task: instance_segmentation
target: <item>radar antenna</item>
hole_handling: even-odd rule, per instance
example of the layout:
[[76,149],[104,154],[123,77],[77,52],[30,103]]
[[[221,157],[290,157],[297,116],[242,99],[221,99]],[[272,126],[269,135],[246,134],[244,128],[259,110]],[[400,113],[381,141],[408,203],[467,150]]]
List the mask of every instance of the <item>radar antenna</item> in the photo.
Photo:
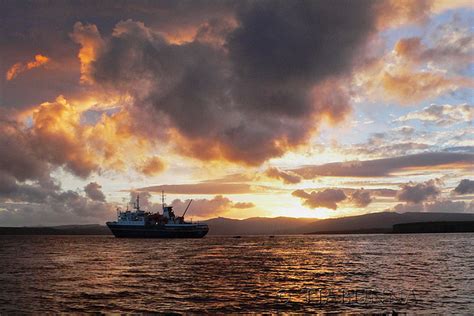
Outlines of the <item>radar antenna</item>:
[[137,194],[136,203],[136,209],[139,210],[140,210],[139,199],[139,194]]
[[163,189],[162,192],[162,207],[164,211],[165,205],[165,197]]

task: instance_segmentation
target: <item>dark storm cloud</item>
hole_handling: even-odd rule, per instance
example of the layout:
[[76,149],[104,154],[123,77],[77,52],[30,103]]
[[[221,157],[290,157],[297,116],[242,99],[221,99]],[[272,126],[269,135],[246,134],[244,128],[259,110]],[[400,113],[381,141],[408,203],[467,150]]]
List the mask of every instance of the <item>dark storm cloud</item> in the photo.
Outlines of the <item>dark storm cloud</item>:
[[465,194],[473,194],[474,192],[474,181],[472,180],[467,179],[463,179],[454,190],[454,193],[462,195]]
[[[76,93],[82,89],[78,84],[79,72],[79,63],[76,57],[76,47],[67,36],[71,23],[64,23],[63,16],[59,14],[56,18],[49,18],[36,11],[39,3],[10,1],[0,1],[0,48],[1,52],[0,73],[0,106],[11,108],[23,108],[35,105],[42,102],[54,99],[60,94]],[[31,70],[11,80],[7,80],[5,75],[10,67],[18,63],[25,63],[35,58],[39,54],[49,57],[49,62],[42,67]],[[42,11],[48,11],[45,4]]]
[[439,186],[440,182],[436,179],[437,180],[430,180],[423,183],[410,183],[403,185],[397,194],[397,199],[411,204],[416,204],[432,199],[434,199],[440,195],[441,191]]
[[292,170],[306,179],[310,179],[321,176],[346,177],[377,177],[388,176],[393,173],[402,171],[409,168],[421,170],[432,167],[441,166],[456,168],[472,168],[474,161],[474,154],[468,153],[459,153],[433,152],[396,157],[362,161],[338,162],[325,164],[321,165],[307,166]]
[[220,34],[227,32],[223,46],[213,45],[197,38],[193,41],[178,45],[172,44],[157,32],[141,23],[128,20],[117,24],[111,37],[106,39],[105,47],[92,64],[91,75],[95,82],[131,94],[135,101],[135,108],[131,110],[139,120],[147,116],[144,127],[149,135],[148,125],[174,129],[178,134],[178,149],[181,153],[202,159],[223,159],[251,164],[259,164],[268,158],[281,155],[289,149],[306,142],[324,117],[336,122],[342,119],[349,110],[349,96],[336,77],[350,72],[352,59],[373,30],[374,19],[372,7],[369,2],[340,1],[336,3],[320,1],[302,1],[294,2],[273,1],[269,2],[240,2],[235,16],[237,27],[232,30],[226,27]]
[[[27,73],[7,82],[4,77],[2,71],[2,78],[0,78],[0,87],[1,106],[12,108],[25,108],[34,106],[45,101],[54,100],[58,95],[63,94],[67,96],[74,95],[78,95],[85,90],[78,85],[79,75],[79,64],[75,58],[64,60],[54,60],[47,66],[31,70]],[[35,56],[33,51],[27,59]]]
[[[228,45],[232,61],[236,66],[236,71],[243,82],[253,81],[266,83],[287,84],[295,81],[301,84],[310,84],[323,78],[346,72],[351,62],[354,53],[365,40],[367,36],[372,30],[374,20],[371,1],[339,1],[335,2],[319,1],[252,1],[242,5],[237,14],[239,27],[228,36]],[[280,104],[285,108],[291,104]],[[258,85],[254,91],[258,93]],[[292,109],[291,114],[296,113]]]
[[[8,106],[31,106],[33,94],[40,101],[50,100],[58,94],[81,94],[89,88],[78,85],[80,68],[101,85],[90,89],[116,88],[119,93],[132,95],[136,105],[129,109],[135,119],[133,130],[149,137],[172,137],[178,152],[200,159],[223,159],[256,165],[305,143],[317,129],[321,119],[326,118],[333,122],[341,121],[350,109],[348,92],[342,85],[340,77],[350,73],[353,58],[373,32],[377,12],[372,2],[341,1],[330,3],[324,1],[214,2],[210,1],[188,2],[147,1],[103,2],[99,4],[65,3],[59,2],[47,5],[43,3],[20,4],[6,1],[1,4],[5,25],[0,31],[10,60],[6,61],[6,67],[20,61],[30,60],[34,54],[43,54],[51,59],[46,68],[36,69],[8,83],[8,89],[2,89],[3,101]],[[78,36],[81,30],[71,27],[82,20],[82,29],[94,24],[102,34],[111,34],[89,60],[81,59],[82,65],[77,62],[77,44],[89,45]],[[30,93],[22,93],[24,85],[31,87]],[[29,53],[22,55],[16,54],[16,50]]]
[[[168,35],[190,32],[206,21],[232,15],[234,2],[230,1],[119,1],[102,1],[97,3],[80,1],[7,1],[0,1],[0,49],[1,53],[0,72],[0,98],[1,106],[12,107],[23,107],[54,99],[60,94],[68,96],[73,93],[81,93],[84,89],[78,84],[80,64],[77,59],[77,46],[69,38],[72,27],[78,20],[95,24],[106,33],[110,32],[117,22],[131,18],[142,21]],[[50,57],[51,61],[47,68],[33,70],[29,74],[8,82],[4,79],[8,68],[16,63],[31,60],[36,54],[42,54]]]
[[20,181],[45,179],[49,177],[50,167],[47,161],[40,159],[33,145],[31,134],[24,130],[21,125],[16,122],[3,119],[0,114],[0,172],[11,176]]

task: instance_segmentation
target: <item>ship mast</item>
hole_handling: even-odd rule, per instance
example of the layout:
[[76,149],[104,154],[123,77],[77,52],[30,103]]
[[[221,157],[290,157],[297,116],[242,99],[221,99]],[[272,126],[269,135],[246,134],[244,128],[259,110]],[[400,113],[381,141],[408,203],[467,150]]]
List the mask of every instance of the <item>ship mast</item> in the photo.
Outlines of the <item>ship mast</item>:
[[162,206],[164,212],[165,206],[165,199],[164,190],[162,190]]

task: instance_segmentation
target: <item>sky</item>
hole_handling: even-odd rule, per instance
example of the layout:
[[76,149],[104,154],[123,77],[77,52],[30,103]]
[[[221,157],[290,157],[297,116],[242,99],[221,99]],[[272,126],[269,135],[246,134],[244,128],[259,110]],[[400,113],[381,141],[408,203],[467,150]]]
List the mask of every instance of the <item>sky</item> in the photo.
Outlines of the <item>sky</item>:
[[330,218],[385,211],[408,212],[474,212],[474,6],[471,1],[389,1],[204,1],[0,1],[0,226],[17,226],[99,223],[115,219],[117,206],[124,208],[139,192],[143,209],[160,211],[161,192],[165,190],[167,203],[179,214],[193,198],[187,217],[199,220],[216,217],[238,218],[287,216],[292,217]]

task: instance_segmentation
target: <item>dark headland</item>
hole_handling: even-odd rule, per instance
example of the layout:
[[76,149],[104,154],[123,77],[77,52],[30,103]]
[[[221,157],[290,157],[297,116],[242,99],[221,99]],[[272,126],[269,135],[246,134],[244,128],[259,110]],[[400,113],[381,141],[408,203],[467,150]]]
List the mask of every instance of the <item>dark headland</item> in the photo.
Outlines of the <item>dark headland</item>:
[[[271,235],[294,234],[362,234],[385,233],[432,233],[455,232],[474,232],[474,213],[433,213],[411,212],[404,213],[386,212],[375,213],[331,219],[319,220],[308,218],[297,218],[283,217],[269,218],[257,217],[240,220],[219,217],[205,221],[210,227],[209,235]],[[0,227],[0,235],[112,235],[105,225],[64,225],[66,226],[42,227]]]
[[442,221],[438,222],[421,222],[413,223],[397,224],[393,226],[393,233],[453,233],[470,232],[474,232],[474,221]]

